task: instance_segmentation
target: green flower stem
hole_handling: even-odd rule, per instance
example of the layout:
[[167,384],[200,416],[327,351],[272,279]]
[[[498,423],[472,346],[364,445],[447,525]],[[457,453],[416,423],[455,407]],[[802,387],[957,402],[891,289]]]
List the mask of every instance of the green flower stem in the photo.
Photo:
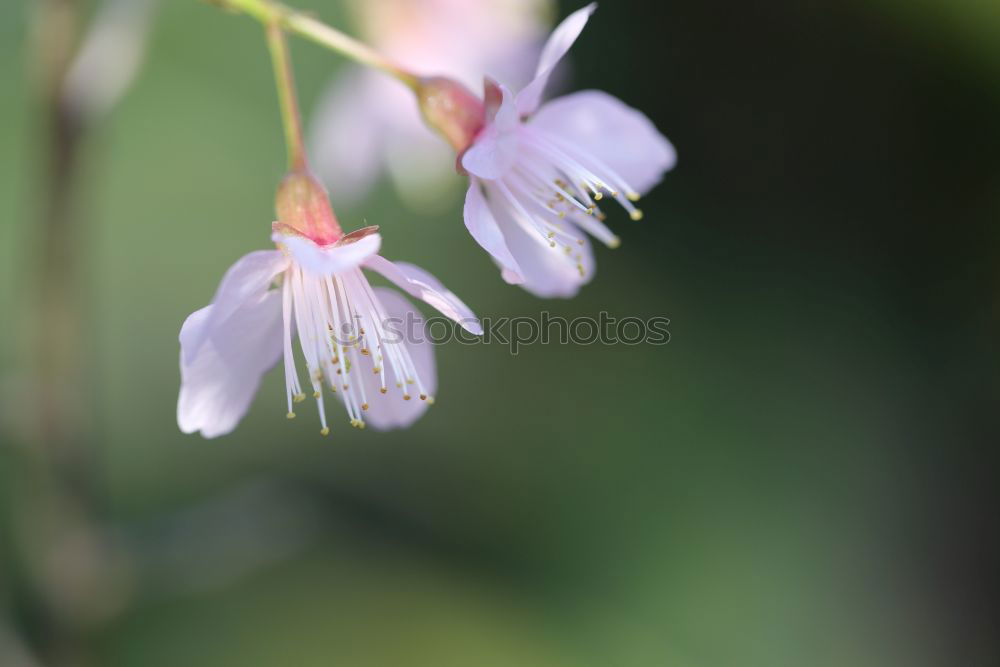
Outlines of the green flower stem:
[[301,119],[287,42],[283,30],[277,23],[272,21],[266,24],[267,41],[272,58],[288,154],[289,171],[306,171],[307,161]]
[[288,31],[311,40],[336,52],[360,64],[378,69],[400,81],[412,89],[416,89],[419,83],[419,77],[399,67],[370,47],[309,15],[271,0],[208,0],[228,10],[246,13],[266,25],[276,24]]

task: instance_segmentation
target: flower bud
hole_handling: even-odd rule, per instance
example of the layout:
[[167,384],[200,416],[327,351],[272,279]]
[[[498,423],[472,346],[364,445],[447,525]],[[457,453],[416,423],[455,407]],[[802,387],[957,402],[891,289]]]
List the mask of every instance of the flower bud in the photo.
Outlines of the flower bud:
[[418,103],[423,117],[429,126],[441,134],[459,154],[469,146],[484,124],[484,106],[481,100],[460,83],[449,78],[436,76],[420,79],[417,90]]
[[325,189],[308,171],[293,171],[286,175],[279,186],[276,197],[276,211],[279,225],[308,238],[319,245],[327,245],[335,242],[344,235],[332,209]]

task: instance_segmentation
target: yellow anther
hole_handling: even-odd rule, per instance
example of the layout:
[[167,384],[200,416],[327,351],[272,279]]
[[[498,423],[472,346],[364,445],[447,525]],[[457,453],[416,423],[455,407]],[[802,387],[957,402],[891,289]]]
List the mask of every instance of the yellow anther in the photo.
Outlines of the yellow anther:
[[304,393],[300,393],[295,395],[292,397],[294,403],[299,403],[305,400],[306,397]]
[[330,431],[329,427],[325,427],[321,429],[320,434],[324,436],[325,436],[329,435]]
[[363,348],[360,350],[362,355],[368,356],[370,353],[370,352],[367,348]]
[[630,201],[634,202],[639,200],[640,199],[640,195],[638,193],[634,192],[630,192],[626,193],[626,198]]
[[549,231],[547,235],[547,238],[551,239],[555,237],[555,235],[556,235],[554,231]]
[[432,405],[436,402],[435,401],[434,397],[429,397],[427,399],[427,403],[430,405]]
[[577,268],[581,277],[585,277],[586,273],[584,268],[582,264],[577,264]]
[[558,215],[558,217],[562,219],[565,218],[566,214],[565,211],[559,211],[557,215]]
[[317,399],[321,397],[321,392],[318,390],[317,390],[313,392],[313,397]]
[[289,419],[294,419],[296,416],[294,412],[289,412],[286,414],[286,418]]
[[593,215],[595,211],[595,207],[591,206],[590,206],[586,209],[586,213],[589,215]]
[[633,221],[638,221],[643,219],[643,213],[641,209],[634,209],[630,214],[630,216]]
[[604,196],[602,192],[596,192],[593,197],[595,201],[599,201],[603,199],[603,195]]
[[381,387],[380,389],[380,393],[382,394],[386,394],[387,392],[387,388],[385,387]]
[[620,238],[616,236],[612,238],[608,241],[607,246],[612,249],[618,248],[621,244]]
[[404,400],[411,400],[411,396],[408,394],[404,394],[403,397]]
[[368,403],[364,403],[361,405],[361,409],[366,411],[369,409],[369,405]]
[[380,367],[377,367],[377,366],[373,368],[373,374],[378,374],[380,371]]

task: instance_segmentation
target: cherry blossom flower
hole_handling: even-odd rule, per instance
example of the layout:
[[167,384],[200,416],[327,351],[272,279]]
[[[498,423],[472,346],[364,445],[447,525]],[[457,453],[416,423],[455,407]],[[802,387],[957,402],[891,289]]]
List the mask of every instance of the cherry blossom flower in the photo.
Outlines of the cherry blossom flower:
[[[306,398],[306,389],[315,397],[323,435],[330,433],[323,398],[324,387],[342,400],[352,425],[363,428],[367,422],[380,429],[409,426],[432,402],[437,385],[432,344],[426,337],[410,336],[403,323],[420,317],[407,300],[391,289],[371,287],[361,269],[375,270],[415,299],[421,299],[474,334],[482,334],[480,325],[466,305],[429,274],[415,266],[401,262],[393,263],[377,254],[382,240],[374,226],[343,235],[321,186],[308,175],[292,174],[285,180],[278,197],[278,222],[274,222],[272,239],[279,249],[254,251],[238,260],[226,273],[211,304],[189,315],[180,332],[182,380],[178,404],[179,429],[211,438],[231,432],[249,408],[264,373],[283,358],[288,418],[295,417],[294,405]],[[302,385],[296,368],[292,342],[297,336],[309,379]]]
[[[321,98],[313,117],[311,132],[312,153],[318,175],[327,183],[337,183],[338,190],[358,199],[365,195],[381,173],[386,172],[407,201],[425,206],[439,200],[443,190],[457,183],[450,153],[420,121],[408,90],[383,74],[366,68],[350,67],[342,70]],[[361,36],[389,59],[415,71],[447,71],[468,85],[478,85],[485,70],[516,84],[527,83],[552,13],[552,0],[354,0],[348,4]]]
[[643,214],[633,203],[660,180],[676,161],[675,149],[646,116],[606,93],[590,90],[570,94],[542,104],[541,98],[553,70],[579,35],[597,4],[592,4],[570,15],[556,28],[542,51],[535,78],[515,96],[508,88],[487,78],[483,102],[454,81],[438,77],[424,79],[418,94],[425,120],[445,137],[460,155],[460,163],[470,178],[464,209],[465,224],[471,234],[501,268],[503,279],[541,297],[571,297],[592,278],[595,268],[587,233],[613,248],[620,241],[608,228],[598,202],[612,198],[637,221]]

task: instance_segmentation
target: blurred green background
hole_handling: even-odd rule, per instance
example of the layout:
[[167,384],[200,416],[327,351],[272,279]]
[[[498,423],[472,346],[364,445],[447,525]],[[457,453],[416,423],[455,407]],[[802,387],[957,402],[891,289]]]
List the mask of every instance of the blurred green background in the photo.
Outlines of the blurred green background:
[[[505,284],[460,223],[461,190],[431,214],[412,210],[386,184],[361,204],[337,210],[345,228],[381,224],[386,256],[426,266],[483,316],[611,314],[671,318],[669,346],[528,346],[515,358],[501,345],[440,347],[438,404],[410,430],[382,434],[337,423],[323,440],[310,410],[286,422],[280,372],[268,375],[250,412],[234,434],[212,442],[177,432],[177,332],[186,315],[209,301],[224,270],[243,253],[265,246],[284,155],[268,56],[256,24],[193,0],[168,0],[158,8],[145,66],[122,102],[84,142],[81,190],[84,327],[79,350],[84,368],[93,503],[108,541],[123,548],[93,613],[74,630],[88,665],[669,665],[701,667],[997,665],[994,599],[986,592],[996,576],[997,317],[1000,198],[1000,5],[992,0],[773,0],[767,3],[607,0],[573,49],[568,88],[602,88],[646,112],[679,149],[679,167],[644,201],[645,221],[610,212],[623,247],[597,250],[598,277],[573,301],[541,301]],[[58,646],[62,623],[36,591],[33,552],[18,543],[33,518],[32,436],[18,422],[31,409],[29,343],[44,124],[33,101],[28,46],[30,3],[7,0],[0,9],[0,362],[0,456],[4,537],[0,545],[0,664],[14,664],[28,650],[55,664],[77,661]],[[296,39],[293,52],[304,108],[310,109],[342,59]],[[304,3],[334,24],[346,18],[339,2]],[[580,4],[562,2],[560,18]],[[55,569],[74,570],[71,555]]]

